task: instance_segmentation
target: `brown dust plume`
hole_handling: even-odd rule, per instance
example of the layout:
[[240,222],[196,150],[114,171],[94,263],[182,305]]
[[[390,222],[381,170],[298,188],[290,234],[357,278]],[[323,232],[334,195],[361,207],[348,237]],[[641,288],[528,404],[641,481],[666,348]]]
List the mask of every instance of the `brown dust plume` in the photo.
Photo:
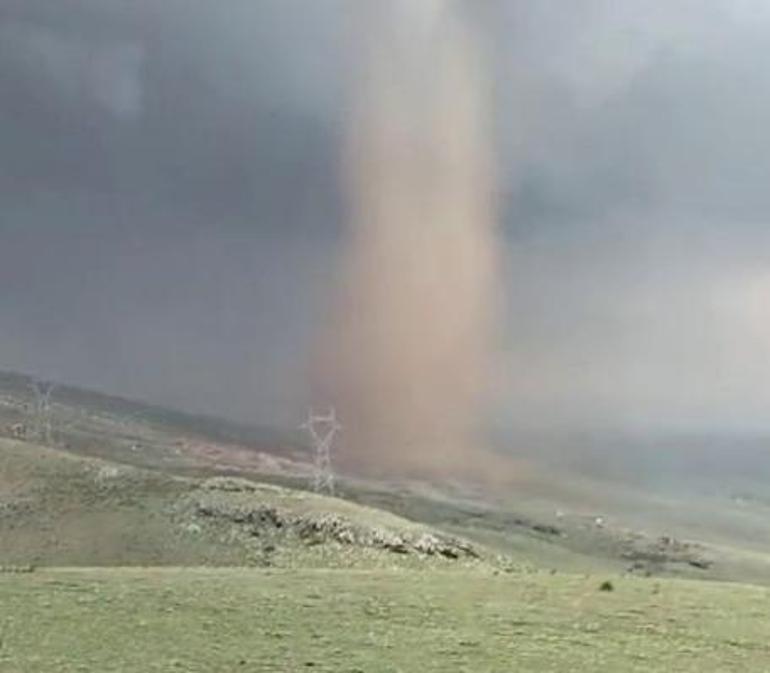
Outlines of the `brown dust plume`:
[[380,472],[451,473],[472,463],[487,398],[497,285],[496,218],[492,200],[493,172],[483,71],[472,33],[453,12],[448,1],[395,0],[366,15],[366,45],[347,138],[344,169],[349,218],[339,294],[334,323],[325,340],[321,379],[326,398],[335,402],[344,425],[343,459],[347,467]]

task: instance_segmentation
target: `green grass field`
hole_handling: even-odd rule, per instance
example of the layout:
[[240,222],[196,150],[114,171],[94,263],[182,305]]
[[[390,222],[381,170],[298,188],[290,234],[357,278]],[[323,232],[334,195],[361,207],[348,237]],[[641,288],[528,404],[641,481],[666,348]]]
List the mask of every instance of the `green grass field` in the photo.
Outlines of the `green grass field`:
[[0,576],[0,672],[29,673],[190,671],[194,672],[261,671],[394,672],[467,671],[471,673],[525,671],[632,671],[770,672],[770,593],[767,589],[738,585],[635,578],[614,578],[614,592],[598,591],[603,577],[540,573],[496,574],[479,571],[290,571],[222,569],[167,569],[49,570]]

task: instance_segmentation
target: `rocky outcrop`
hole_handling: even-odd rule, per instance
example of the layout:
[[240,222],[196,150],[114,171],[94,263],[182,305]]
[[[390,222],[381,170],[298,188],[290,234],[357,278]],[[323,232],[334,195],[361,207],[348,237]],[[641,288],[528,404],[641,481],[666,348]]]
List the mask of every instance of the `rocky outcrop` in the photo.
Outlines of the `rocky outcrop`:
[[383,550],[394,554],[441,558],[452,560],[479,558],[480,554],[474,546],[467,541],[405,521],[403,528],[360,521],[335,511],[329,511],[335,500],[307,494],[307,499],[298,501],[304,506],[299,508],[275,502],[275,496],[287,493],[283,489],[255,484],[244,479],[230,478],[216,478],[205,481],[192,495],[187,504],[188,513],[205,524],[207,520],[235,526],[245,535],[259,538],[292,537],[309,546],[333,543],[341,545]]

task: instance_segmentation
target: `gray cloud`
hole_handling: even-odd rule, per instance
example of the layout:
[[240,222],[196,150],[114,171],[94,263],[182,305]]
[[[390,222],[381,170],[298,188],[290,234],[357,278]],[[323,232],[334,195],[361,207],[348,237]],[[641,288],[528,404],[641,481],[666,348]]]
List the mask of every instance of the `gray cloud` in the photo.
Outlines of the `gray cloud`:
[[24,22],[11,21],[0,27],[0,38],[5,54],[12,59],[30,85],[38,87],[50,96],[53,104],[75,106],[92,104],[120,118],[129,119],[141,114],[143,84],[142,80],[143,46],[137,43],[107,43],[64,34],[50,28]]

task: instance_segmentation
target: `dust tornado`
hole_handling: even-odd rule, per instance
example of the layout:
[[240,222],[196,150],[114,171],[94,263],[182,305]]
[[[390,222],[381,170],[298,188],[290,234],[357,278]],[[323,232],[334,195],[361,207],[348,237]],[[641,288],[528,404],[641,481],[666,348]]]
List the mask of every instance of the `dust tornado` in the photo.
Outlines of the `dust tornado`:
[[343,177],[348,209],[345,247],[333,326],[324,340],[323,383],[328,398],[335,401],[345,424],[344,459],[349,466],[367,470],[440,472],[464,467],[476,449],[489,385],[491,347],[494,343],[498,269],[495,208],[493,202],[494,164],[490,149],[490,130],[483,63],[470,31],[451,2],[399,0],[365,13],[360,50],[360,67],[354,90],[343,161]]

